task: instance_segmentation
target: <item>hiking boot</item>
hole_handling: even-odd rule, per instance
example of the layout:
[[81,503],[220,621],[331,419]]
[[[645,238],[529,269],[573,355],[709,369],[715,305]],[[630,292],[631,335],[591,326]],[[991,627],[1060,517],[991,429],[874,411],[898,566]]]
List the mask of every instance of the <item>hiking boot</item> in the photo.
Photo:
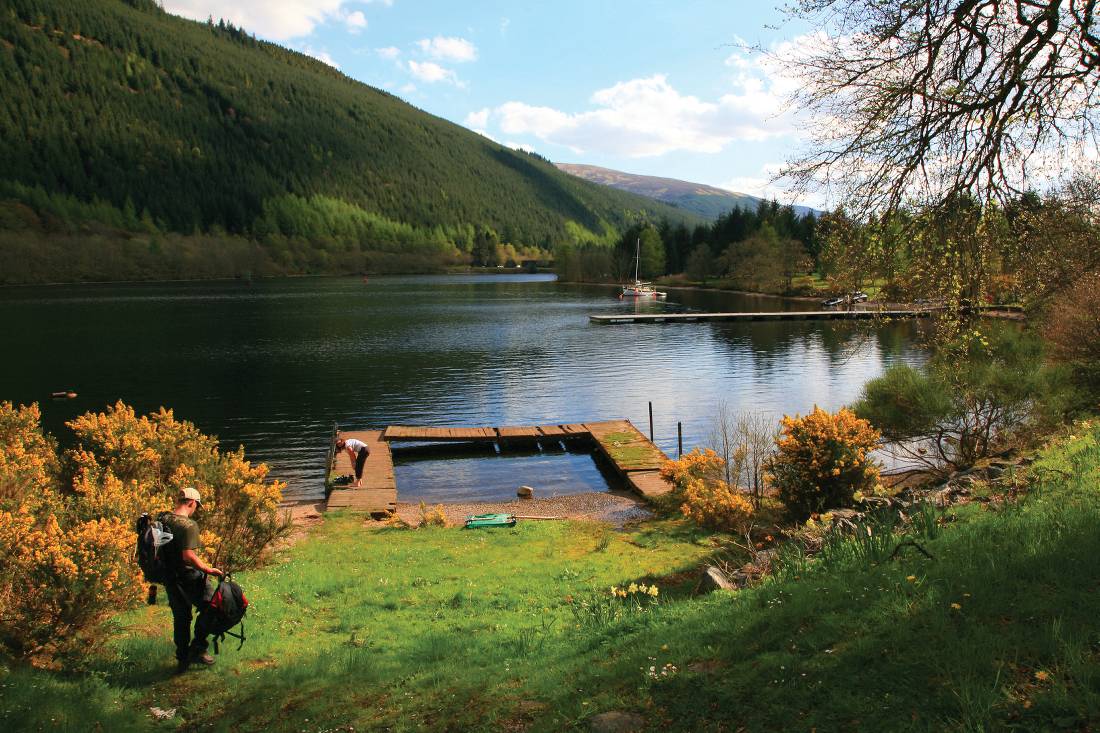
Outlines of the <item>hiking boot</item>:
[[190,665],[190,659],[179,659],[177,665],[176,674],[181,674],[187,671]]
[[201,653],[197,654],[191,654],[189,661],[191,663],[200,664],[204,666],[210,666],[215,663],[215,659],[207,653]]

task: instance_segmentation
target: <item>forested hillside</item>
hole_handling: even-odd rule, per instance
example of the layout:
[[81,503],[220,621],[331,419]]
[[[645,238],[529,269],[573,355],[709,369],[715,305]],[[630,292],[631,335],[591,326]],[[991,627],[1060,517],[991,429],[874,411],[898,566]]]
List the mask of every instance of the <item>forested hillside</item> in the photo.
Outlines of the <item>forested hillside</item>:
[[[415,108],[393,96],[353,80],[311,58],[259,40],[230,25],[196,23],[166,14],[151,0],[8,0],[0,14],[0,80],[4,93],[0,121],[0,282],[100,277],[111,273],[81,271],[80,261],[118,260],[111,267],[131,270],[135,256],[152,269],[121,276],[186,275],[206,257],[232,252],[230,268],[280,272],[357,270],[379,264],[379,253],[434,262],[472,257],[492,263],[497,245],[547,250],[564,243],[607,241],[640,218],[694,222],[692,215],[641,197],[580,181],[536,156],[512,150]],[[73,272],[51,271],[59,256]],[[170,273],[157,268],[166,257],[175,261]]]

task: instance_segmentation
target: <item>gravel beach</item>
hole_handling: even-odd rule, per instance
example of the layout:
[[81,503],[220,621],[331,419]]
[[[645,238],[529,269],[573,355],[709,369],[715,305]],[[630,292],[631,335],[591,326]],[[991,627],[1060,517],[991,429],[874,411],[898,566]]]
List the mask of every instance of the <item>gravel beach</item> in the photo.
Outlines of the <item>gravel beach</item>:
[[[461,526],[467,515],[502,513],[560,517],[564,519],[607,522],[617,526],[649,518],[652,514],[641,499],[632,493],[617,491],[584,493],[544,498],[518,499],[500,502],[454,503],[428,504],[429,508],[442,506],[450,525]],[[323,521],[325,506],[324,501],[310,501],[284,505],[284,509],[296,526],[295,539],[300,538],[302,531]],[[398,502],[397,516],[414,527],[420,523],[420,503]]]
[[[608,522],[620,526],[628,522],[641,520],[653,516],[642,500],[632,494],[624,492],[591,492],[545,498],[519,499],[501,502],[455,503],[441,503],[450,525],[462,525],[467,515],[498,513],[562,517],[566,519]],[[400,518],[414,526],[420,523],[419,503],[398,502],[397,514]],[[436,504],[428,504],[430,509]]]

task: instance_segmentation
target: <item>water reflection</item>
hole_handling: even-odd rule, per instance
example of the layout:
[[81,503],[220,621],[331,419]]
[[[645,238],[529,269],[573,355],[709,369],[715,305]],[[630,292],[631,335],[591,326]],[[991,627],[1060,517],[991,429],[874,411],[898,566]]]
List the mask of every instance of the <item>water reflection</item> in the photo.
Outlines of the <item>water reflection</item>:
[[[683,422],[686,449],[703,440],[717,401],[724,398],[732,407],[774,413],[807,412],[815,403],[832,410],[856,398],[863,383],[893,362],[920,362],[913,323],[772,322],[592,325],[588,314],[670,310],[752,310],[805,309],[806,303],[696,291],[670,290],[667,302],[619,300],[615,288],[557,284],[551,277],[511,275],[291,280],[254,283],[193,283],[22,288],[0,291],[0,323],[8,339],[8,357],[0,363],[0,400],[41,401],[53,390],[72,388],[80,393],[78,400],[43,403],[45,424],[56,433],[71,416],[123,399],[143,412],[167,405],[232,446],[243,442],[251,457],[267,461],[301,493],[318,491],[323,452],[333,421],[352,428],[404,423],[443,425],[509,425],[628,418],[648,433],[648,402],[653,401],[655,439],[666,452],[675,453],[677,420]],[[425,464],[400,477],[403,498],[435,486],[457,484],[474,488],[495,470],[475,461]],[[525,462],[524,474],[543,472],[548,482],[561,475],[581,490],[587,485],[560,462]]]

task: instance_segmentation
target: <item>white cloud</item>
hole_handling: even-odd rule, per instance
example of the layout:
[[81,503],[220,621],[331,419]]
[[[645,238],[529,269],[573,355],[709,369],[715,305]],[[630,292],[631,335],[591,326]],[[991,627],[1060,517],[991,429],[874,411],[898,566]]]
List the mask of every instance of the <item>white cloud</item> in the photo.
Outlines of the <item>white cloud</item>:
[[344,19],[345,23],[348,27],[349,31],[353,33],[358,33],[368,26],[367,20],[363,12],[357,10],[347,15]]
[[409,94],[417,92],[417,87],[411,83],[407,83],[401,87],[400,87],[399,91],[404,94]]
[[772,93],[768,81],[745,75],[732,92],[712,101],[704,101],[694,96],[681,94],[669,82],[666,76],[660,75],[630,80],[596,92],[589,98],[595,109],[574,113],[517,102],[507,102],[493,112],[502,131],[511,135],[531,134],[545,141],[565,146],[578,153],[598,152],[629,157],[654,156],[676,151],[716,153],[735,141],[756,142],[794,132],[790,120],[781,116],[782,98]]
[[458,79],[454,72],[439,65],[432,62],[418,62],[414,60],[409,60],[406,67],[413,76],[421,81],[428,83],[434,83],[442,81],[448,81],[452,83],[458,84]]
[[302,53],[312,57],[336,69],[340,69],[340,66],[325,49],[315,49],[308,45],[306,45],[298,49]]
[[734,177],[714,185],[720,188],[733,192],[747,194],[768,200],[773,199],[786,203],[798,204],[824,210],[830,207],[827,192],[818,192],[811,195],[806,192],[800,192],[796,198],[788,183],[781,179],[776,180],[777,175],[785,168],[785,163],[771,163],[761,166],[757,175]]
[[204,22],[208,18],[223,19],[258,35],[280,41],[310,35],[317,25],[332,19],[340,20],[344,17],[343,8],[349,0],[237,0],[230,2],[223,0],[164,0],[164,7],[168,12]]
[[510,141],[505,143],[504,143],[507,147],[518,150],[530,153],[534,153],[536,149],[532,146],[528,144],[524,143]]
[[417,46],[428,56],[439,60],[454,62],[469,62],[477,59],[477,49],[472,43],[462,38],[437,36],[431,39],[422,39],[416,42]]
[[400,54],[400,50],[396,47],[391,46],[389,47],[377,48],[375,51],[379,57],[388,60],[395,60]]
[[487,127],[489,116],[492,111],[488,108],[485,108],[468,114],[465,119],[464,124],[472,129],[483,128]]
[[709,100],[680,92],[664,74],[624,81],[591,94],[589,109],[572,112],[513,100],[496,107],[489,116],[508,135],[533,135],[539,139],[566,147],[578,154],[598,153],[636,158],[678,152],[717,153],[735,142],[756,143],[779,137],[789,137],[794,145],[802,135],[796,120],[784,105],[798,83],[784,73],[776,57],[797,52],[813,39],[807,35],[781,43],[769,54],[732,53],[724,62],[732,71],[727,92]]

